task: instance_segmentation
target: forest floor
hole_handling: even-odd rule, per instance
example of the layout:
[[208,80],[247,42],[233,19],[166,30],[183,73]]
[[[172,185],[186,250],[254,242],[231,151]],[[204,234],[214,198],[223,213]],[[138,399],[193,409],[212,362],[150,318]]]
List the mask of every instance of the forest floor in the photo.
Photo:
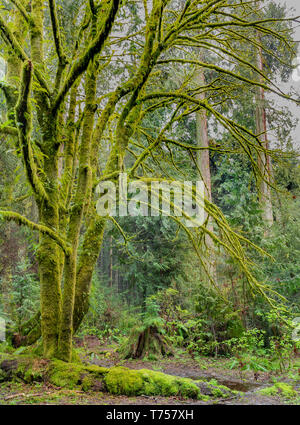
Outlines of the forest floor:
[[[208,401],[198,401],[173,397],[154,397],[144,396],[136,397],[116,396],[100,392],[88,392],[68,390],[41,383],[31,385],[20,382],[10,382],[0,384],[0,405],[47,405],[51,404],[58,405],[189,405],[202,404],[245,405],[283,405],[287,404],[300,405],[300,359],[295,357],[292,369],[285,373],[263,372],[255,373],[251,371],[240,371],[236,369],[231,369],[232,359],[224,358],[213,358],[203,357],[195,359],[183,352],[175,353],[174,357],[152,361],[132,360],[121,360],[116,350],[117,345],[104,345],[95,337],[90,336],[76,341],[84,362],[106,367],[115,366],[123,366],[133,369],[149,369],[166,373],[172,375],[199,380],[207,380],[216,379],[218,383],[240,392],[236,396],[229,398],[216,399]],[[287,398],[280,390],[276,396],[260,394],[260,389],[271,387],[277,382],[284,383],[291,385],[297,393],[297,397]]]

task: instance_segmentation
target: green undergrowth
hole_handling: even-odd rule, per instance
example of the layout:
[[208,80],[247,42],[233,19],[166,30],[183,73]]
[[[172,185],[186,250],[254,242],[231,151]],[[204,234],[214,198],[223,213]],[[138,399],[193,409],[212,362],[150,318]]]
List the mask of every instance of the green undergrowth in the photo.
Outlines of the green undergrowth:
[[283,398],[290,399],[294,398],[298,396],[297,391],[294,390],[293,386],[286,383],[280,382],[276,382],[273,386],[259,390],[260,394],[267,396],[279,396]]

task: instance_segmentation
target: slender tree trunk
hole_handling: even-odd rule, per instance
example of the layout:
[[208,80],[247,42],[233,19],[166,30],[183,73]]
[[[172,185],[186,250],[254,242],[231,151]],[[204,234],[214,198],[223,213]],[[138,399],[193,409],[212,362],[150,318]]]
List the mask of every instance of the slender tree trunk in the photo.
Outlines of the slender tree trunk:
[[75,333],[77,331],[84,317],[88,311],[89,305],[89,298],[92,279],[94,268],[101,250],[104,232],[107,219],[104,217],[97,216],[95,212],[95,217],[92,221],[87,231],[79,258],[78,263],[76,281],[76,285],[73,328]]
[[109,278],[110,288],[112,288],[113,284],[113,245],[112,247],[113,240],[111,236],[110,238],[110,246],[109,255],[110,261],[109,268],[109,272],[110,280]]
[[[265,224],[269,227],[271,227],[273,223],[273,210],[270,184],[272,181],[272,169],[270,156],[265,153],[260,153],[258,156],[258,167],[263,177],[260,178],[260,194],[259,194],[262,211],[262,217]],[[262,144],[265,149],[269,148],[267,132],[267,121],[265,105],[265,92],[263,87],[257,87],[256,92],[256,129]],[[263,57],[262,48],[258,46],[256,55],[257,67],[261,72],[264,70],[263,63]],[[263,77],[260,75],[260,82],[264,83]],[[260,44],[260,39],[258,35],[258,40]]]
[[[196,112],[196,130],[197,146],[200,148],[205,148],[197,151],[197,161],[199,172],[199,177],[203,180],[205,187],[205,197],[208,202],[212,202],[211,182],[210,161],[208,129],[207,115],[205,110],[202,109]],[[205,243],[207,247],[207,255],[206,266],[211,277],[216,278],[216,266],[214,248],[213,242],[209,236],[205,236]],[[205,78],[203,68],[197,67],[195,74],[195,82],[198,88],[205,85]],[[200,100],[205,100],[205,93],[199,93],[196,97]],[[212,221],[208,217],[208,230],[213,231]],[[205,218],[207,220],[207,213]]]

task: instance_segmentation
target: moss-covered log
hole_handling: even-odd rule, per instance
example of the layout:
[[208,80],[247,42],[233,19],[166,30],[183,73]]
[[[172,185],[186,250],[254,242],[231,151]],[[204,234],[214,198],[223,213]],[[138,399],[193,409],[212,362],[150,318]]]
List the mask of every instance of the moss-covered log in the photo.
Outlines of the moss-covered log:
[[175,396],[185,398],[208,400],[210,397],[208,393],[214,398],[232,396],[233,392],[224,386],[220,386],[216,383],[206,383],[185,378],[168,375],[163,373],[145,369],[137,370],[133,370],[123,367],[117,367],[107,368],[94,365],[85,365],[78,363],[68,363],[58,360],[51,361],[37,358],[19,356],[17,357],[0,356],[0,382],[16,380],[20,380],[27,383],[38,382],[47,382],[58,387],[72,389],[80,389],[84,391],[95,391],[108,392],[115,395],[136,396],[146,395],[147,396]]

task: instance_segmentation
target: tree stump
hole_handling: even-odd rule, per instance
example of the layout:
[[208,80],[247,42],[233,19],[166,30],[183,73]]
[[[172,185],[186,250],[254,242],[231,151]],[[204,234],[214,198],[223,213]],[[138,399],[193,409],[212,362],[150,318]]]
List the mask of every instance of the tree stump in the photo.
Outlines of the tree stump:
[[131,358],[134,359],[140,359],[150,355],[159,356],[172,356],[173,353],[168,343],[166,338],[156,325],[152,325],[142,329],[134,329],[129,337],[129,338],[121,349],[121,353],[123,353],[124,358],[127,359]]

